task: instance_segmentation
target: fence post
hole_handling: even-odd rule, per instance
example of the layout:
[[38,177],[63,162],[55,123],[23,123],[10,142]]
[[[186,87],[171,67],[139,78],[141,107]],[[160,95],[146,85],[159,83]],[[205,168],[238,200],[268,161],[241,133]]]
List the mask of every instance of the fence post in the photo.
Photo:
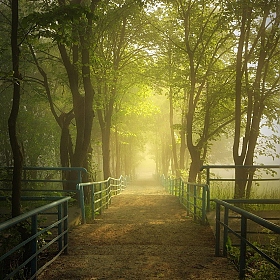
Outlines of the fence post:
[[239,271],[239,277],[240,279],[244,279],[245,277],[246,259],[246,249],[247,225],[247,218],[242,215],[241,218],[241,237],[240,248],[240,252]]
[[[37,237],[35,237],[36,233],[37,233],[37,226],[38,228],[37,219],[37,214],[36,214],[32,216],[31,221],[31,236],[34,236],[34,237],[31,242],[31,255],[34,256],[31,261],[31,276],[36,275],[37,271]],[[37,276],[34,277],[36,278],[32,278],[36,280],[37,278]]]
[[84,193],[83,186],[82,186],[79,184],[77,184],[76,189],[78,190],[79,194],[80,205],[82,217],[82,224],[85,224],[86,223],[85,210],[84,195]]
[[216,235],[215,252],[215,256],[219,256],[220,254],[220,208],[221,208],[220,204],[216,202]]
[[187,182],[187,191],[186,192],[187,200],[186,204],[187,208],[187,214],[189,217],[190,211],[190,186]]
[[109,191],[109,206],[111,204],[112,200],[112,190],[110,182],[110,178],[108,181],[107,179],[106,185],[107,183],[107,187]]
[[93,183],[91,186],[91,215],[92,219],[95,219],[95,186]]
[[106,207],[104,208],[108,209],[109,207],[109,190],[108,183],[107,182],[103,183],[105,184],[105,188],[106,192],[105,191],[106,199]]
[[195,185],[193,185],[193,206],[194,212],[193,210],[194,214],[194,219],[196,222],[197,218],[197,186]]
[[[58,235],[61,235],[62,231],[62,220],[61,222],[62,218],[62,204],[59,204],[58,207],[58,222],[59,220],[58,227]],[[63,246],[62,243],[63,243],[62,240],[62,236],[60,236],[58,240],[58,243],[59,251],[61,251]]]
[[182,179],[180,178],[179,193],[179,200],[181,204],[183,201],[183,197],[182,199],[183,193],[182,188],[183,190],[183,184],[184,184]]
[[65,246],[64,253],[68,254],[66,253],[68,253],[68,201],[67,201],[63,203],[64,208],[63,211],[63,216],[64,218],[67,217],[64,221],[63,225],[63,229],[65,233],[64,236],[64,248]]
[[202,193],[202,223],[205,224],[206,224],[206,190],[207,186],[203,186]]
[[229,209],[226,207],[225,206],[224,213],[224,225],[223,229],[224,227],[223,238],[223,256],[226,257],[227,255],[227,248],[226,244],[227,246],[228,236],[228,226],[227,228],[228,224],[229,214]]

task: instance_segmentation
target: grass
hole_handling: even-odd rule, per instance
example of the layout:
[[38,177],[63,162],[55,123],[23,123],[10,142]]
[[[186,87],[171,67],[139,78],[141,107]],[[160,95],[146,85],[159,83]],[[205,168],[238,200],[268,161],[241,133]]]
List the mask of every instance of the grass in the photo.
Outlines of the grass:
[[[248,245],[246,253],[246,279],[255,280],[261,280],[265,279],[274,280],[280,280],[280,270],[272,264],[267,261],[258,253]],[[274,259],[278,264],[280,261],[280,244],[276,241],[274,237],[271,237],[270,242],[270,246],[265,247],[260,244],[255,243],[253,244],[257,247],[267,255]],[[239,256],[240,252],[238,248],[231,246],[230,239],[227,243],[228,256],[236,265],[238,267],[239,260]]]
[[[280,280],[280,270],[266,260],[254,250],[248,246],[247,250],[246,261],[247,266],[246,271],[246,279],[255,280],[269,279],[272,280]],[[262,182],[253,184],[251,195],[251,199],[280,199],[280,185],[275,182],[273,183],[264,183]],[[211,182],[210,190],[211,194],[211,198],[226,199],[232,199],[234,195],[234,182]],[[279,239],[277,240],[274,235],[270,235],[270,243],[268,247],[261,244],[253,244],[259,248],[279,263],[280,261],[280,248]],[[245,205],[246,211],[255,210],[280,210],[280,204],[249,204]],[[229,257],[237,266],[239,261],[239,248],[230,246],[228,250]],[[215,209],[215,203],[213,201],[210,208]]]
[[[251,199],[280,199],[280,183],[269,183],[255,183],[252,188]],[[211,182],[210,189],[211,198],[223,199],[232,199],[234,196],[234,182]],[[257,204],[259,205],[254,205],[253,210],[280,210],[280,204]],[[211,202],[211,209],[215,209],[215,203]]]

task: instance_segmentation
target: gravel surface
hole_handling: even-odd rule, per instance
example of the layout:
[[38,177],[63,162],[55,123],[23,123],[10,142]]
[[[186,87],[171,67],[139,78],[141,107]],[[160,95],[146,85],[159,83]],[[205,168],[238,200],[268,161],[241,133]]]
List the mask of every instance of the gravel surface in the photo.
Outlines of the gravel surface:
[[120,195],[113,197],[111,206],[93,222],[85,225],[80,225],[72,229],[69,236],[69,253],[60,257],[40,275],[39,280],[66,279],[125,279],[129,280],[136,279],[175,279],[198,279],[202,280],[213,279],[238,279],[238,273],[227,259],[214,256],[214,249],[215,245],[213,232],[209,226],[202,226],[186,216],[186,211],[180,204],[177,198],[166,193],[163,188],[153,181],[138,181],[131,183]]

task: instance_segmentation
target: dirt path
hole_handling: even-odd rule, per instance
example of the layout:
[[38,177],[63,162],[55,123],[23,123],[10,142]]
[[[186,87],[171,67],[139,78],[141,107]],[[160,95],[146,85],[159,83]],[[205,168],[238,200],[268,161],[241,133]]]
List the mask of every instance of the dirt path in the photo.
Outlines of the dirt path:
[[61,256],[38,278],[41,280],[92,279],[108,279],[112,280],[119,279],[135,280],[150,279],[166,279],[170,280],[195,279],[205,280],[210,279],[238,279],[237,272],[226,259],[214,257],[214,237],[210,227],[199,225],[186,216],[186,212],[180,204],[177,198],[166,193],[163,188],[150,181],[139,181],[130,184],[122,194],[113,198],[111,206],[91,224],[77,226],[70,232],[69,245],[69,254]]

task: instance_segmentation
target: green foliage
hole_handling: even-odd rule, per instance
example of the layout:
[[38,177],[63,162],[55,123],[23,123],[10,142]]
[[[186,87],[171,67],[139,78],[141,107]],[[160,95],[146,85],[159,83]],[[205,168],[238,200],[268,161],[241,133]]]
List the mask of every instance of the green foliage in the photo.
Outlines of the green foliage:
[[[257,280],[269,279],[274,280],[280,280],[280,271],[273,265],[267,261],[258,253],[253,249],[247,245],[246,258],[246,279]],[[255,246],[273,259],[279,263],[280,261],[280,249],[279,240],[277,241],[274,233],[270,238],[270,245],[262,246],[255,241],[253,245]],[[228,256],[237,267],[239,263],[239,258],[240,252],[239,248],[232,246],[231,238],[228,238],[226,245]]]
[[[97,19],[94,15],[89,9],[88,7],[76,4],[57,6],[53,4],[45,10],[38,12],[34,12],[30,14],[23,18],[22,23],[24,29],[28,30],[32,30],[32,35],[38,38],[44,37],[52,39],[60,43],[70,44],[73,43],[72,38],[72,32],[73,24],[81,23],[82,18],[86,18]],[[83,31],[84,26],[81,24],[76,25],[76,27]]]
[[[8,252],[13,248],[23,241],[24,237],[30,235],[30,225],[27,221],[22,223],[17,227],[13,227],[5,231],[0,232],[0,241],[1,245],[0,250],[0,254],[1,256]],[[10,256],[0,263],[0,274],[1,279],[5,277],[5,275],[9,274],[23,262],[29,249],[29,244],[22,247]],[[19,271],[15,279],[27,279],[28,272],[24,268]]]

